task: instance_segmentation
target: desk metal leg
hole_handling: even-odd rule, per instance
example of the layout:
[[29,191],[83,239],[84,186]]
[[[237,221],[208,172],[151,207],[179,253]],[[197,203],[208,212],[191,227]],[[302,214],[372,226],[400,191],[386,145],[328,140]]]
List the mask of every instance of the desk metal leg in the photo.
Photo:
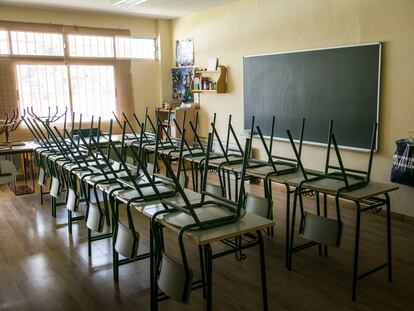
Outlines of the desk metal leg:
[[92,256],[92,252],[91,237],[91,229],[88,228],[87,231],[88,247],[88,257],[91,257]]
[[[227,172],[227,179],[228,183],[227,181],[228,187],[228,199],[231,200],[232,200],[231,187],[230,171],[228,169]],[[225,171],[223,171],[223,175],[225,175]]]
[[40,203],[42,206],[44,202],[43,197],[43,187],[44,186],[40,185]]
[[[319,192],[315,192],[316,200],[317,211],[317,215],[320,216],[320,197]],[[318,244],[318,250],[319,256],[322,256],[322,245],[320,244]],[[325,217],[327,216],[325,215],[324,215]]]
[[153,231],[151,219],[149,220],[150,230],[150,310],[152,311],[157,310],[157,305],[158,307],[157,301],[158,297],[157,296],[157,284],[155,278],[155,257],[154,244]]
[[202,281],[203,297],[205,300],[206,298],[206,276],[205,269],[203,246],[199,245],[198,249],[199,247],[199,249],[200,265]]
[[191,175],[191,181],[193,185],[193,191],[196,191],[198,190],[195,190],[195,186],[194,171],[194,162],[192,161],[190,161]]
[[[264,182],[265,184],[265,190],[267,186],[268,192],[269,207],[270,211],[269,214],[271,220],[274,220],[273,207],[272,189],[272,183],[270,179],[269,178],[267,182],[265,178]],[[273,225],[270,229],[270,235],[273,236],[274,236],[274,227]]]
[[236,172],[234,172],[235,184],[235,200],[237,203],[239,194],[238,191],[238,173]]
[[68,223],[68,232],[70,236],[72,233],[72,211],[68,210],[67,209]]
[[207,306],[205,310],[210,311],[212,310],[212,259],[213,261],[211,246],[208,244],[204,246],[205,263],[206,281],[207,302]]
[[[324,206],[323,205],[324,212],[324,217],[327,217],[327,195],[325,192],[323,195],[324,204],[323,202]],[[324,248],[324,256],[328,256],[328,246],[325,245]]]
[[264,249],[263,238],[262,234],[260,230],[258,230],[257,233],[259,245],[260,255],[261,275],[262,289],[263,309],[265,311],[269,310],[268,309],[267,292],[266,276],[265,259]]
[[359,251],[360,231],[360,226],[361,208],[360,204],[357,200],[356,205],[357,208],[356,213],[357,213],[356,218],[355,238],[354,253],[353,277],[352,292],[352,300],[355,301],[356,299],[356,290],[358,275],[358,269]]
[[286,220],[285,239],[285,267],[288,268],[289,268],[289,263],[288,265],[289,259],[289,244],[290,224],[290,196],[291,192],[290,187],[288,184],[285,184],[286,190]]
[[195,166],[195,190],[193,191],[198,192],[199,190],[199,173],[198,175],[199,170],[199,166],[197,163]]
[[386,218],[387,216],[387,243],[388,263],[388,278],[389,282],[392,282],[392,251],[391,232],[391,217],[390,210],[391,208],[390,203],[390,199],[388,193],[385,193],[386,203],[387,213]]
[[51,198],[52,212],[52,217],[56,218],[56,198],[54,197]]
[[293,209],[292,214],[292,218],[290,232],[289,249],[288,266],[288,270],[290,270],[292,269],[292,265],[293,245],[294,236],[295,224],[296,212],[297,202],[297,198],[298,194],[296,189],[294,192]]

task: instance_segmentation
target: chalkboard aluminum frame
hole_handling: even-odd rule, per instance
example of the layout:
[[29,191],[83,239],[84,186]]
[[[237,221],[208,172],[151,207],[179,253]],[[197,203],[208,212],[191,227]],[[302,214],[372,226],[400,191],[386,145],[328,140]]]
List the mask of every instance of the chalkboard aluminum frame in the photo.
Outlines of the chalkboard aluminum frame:
[[[304,52],[308,52],[325,50],[346,48],[366,46],[377,45],[379,46],[378,54],[378,70],[377,93],[377,104],[376,111],[377,109],[376,119],[377,125],[378,123],[377,130],[375,147],[374,151],[377,152],[379,148],[379,118],[380,96],[381,69],[382,55],[382,50],[383,42],[372,42],[369,43],[335,46],[321,48],[317,48],[298,50],[288,51],[269,53],[258,54],[243,56],[243,60],[247,58],[275,55],[286,54],[290,54]],[[370,149],[354,147],[339,145],[338,147],[341,149],[354,151],[365,152],[370,152]],[[303,140],[303,144],[317,146],[326,147],[328,143],[323,143],[308,141]],[[277,137],[273,137],[273,140],[278,141],[289,142],[289,138]],[[270,136],[264,134],[264,138],[270,139]],[[244,86],[243,88],[243,101],[244,99]],[[293,140],[298,144],[299,140]],[[306,125],[305,127],[305,134],[306,132]],[[243,78],[243,84],[244,82],[244,76]],[[242,108],[244,109],[244,103]],[[254,137],[258,137],[255,134]],[[243,130],[246,131],[246,129]]]

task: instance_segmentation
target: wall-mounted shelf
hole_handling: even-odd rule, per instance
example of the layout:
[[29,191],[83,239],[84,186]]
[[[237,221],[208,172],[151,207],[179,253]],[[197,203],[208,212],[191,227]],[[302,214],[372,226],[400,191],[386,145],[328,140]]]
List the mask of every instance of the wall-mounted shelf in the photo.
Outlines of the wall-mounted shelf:
[[[220,65],[217,70],[213,71],[205,71],[195,70],[194,77],[191,88],[193,93],[227,93],[227,70],[225,66]],[[200,83],[195,85],[194,79],[200,78]],[[207,81],[208,86],[207,88],[204,81]]]

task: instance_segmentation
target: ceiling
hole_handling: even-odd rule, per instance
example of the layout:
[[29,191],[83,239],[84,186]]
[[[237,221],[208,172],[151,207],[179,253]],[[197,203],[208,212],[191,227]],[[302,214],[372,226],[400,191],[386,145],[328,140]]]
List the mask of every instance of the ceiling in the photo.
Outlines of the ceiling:
[[133,7],[129,8],[124,8],[112,7],[111,4],[120,0],[0,0],[0,4],[6,4],[15,6],[32,7],[55,8],[78,10],[97,11],[102,12],[152,17],[157,18],[175,18],[222,5],[237,1],[235,0],[148,0]]

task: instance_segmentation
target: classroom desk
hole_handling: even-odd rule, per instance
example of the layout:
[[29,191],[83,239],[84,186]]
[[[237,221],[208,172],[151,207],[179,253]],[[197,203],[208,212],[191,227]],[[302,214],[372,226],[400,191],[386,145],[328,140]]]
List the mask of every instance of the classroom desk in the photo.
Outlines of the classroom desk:
[[[391,235],[391,230],[390,201],[388,193],[397,190],[399,187],[393,184],[371,181],[368,185],[362,188],[349,191],[347,190],[339,192],[338,199],[352,201],[356,206],[356,220],[353,267],[352,284],[352,299],[356,300],[357,281],[381,269],[388,267],[388,280],[392,281],[392,258]],[[381,206],[386,204],[387,240],[387,263],[381,265],[371,270],[359,275],[358,268],[359,261],[360,225],[361,213]],[[291,268],[292,260],[292,255],[296,250],[300,252],[305,244],[300,245],[295,248],[293,244],[295,225],[295,217],[297,188],[304,179],[303,175],[299,170],[294,173],[278,175],[273,174],[267,175],[270,182],[282,184],[286,187],[286,218],[285,247],[286,267]],[[345,186],[344,182],[336,180],[322,180],[303,184],[304,191],[316,192],[318,196],[317,201],[319,209],[319,193],[324,195],[324,204],[326,209],[326,196],[335,196],[337,190]],[[262,168],[247,169],[247,174],[266,180],[267,167],[260,167]],[[294,212],[290,221],[290,195],[295,194],[294,201]],[[308,175],[315,176],[322,173],[314,170],[307,170]],[[272,193],[270,183],[268,194]],[[378,197],[383,195],[386,199],[378,198]]]
[[24,145],[14,146],[10,146],[10,148],[0,148],[0,156],[3,155],[17,154],[26,153],[30,153],[34,151],[34,149],[38,147],[38,144],[33,141],[23,141]]
[[[32,141],[28,141],[26,142],[22,142],[22,145],[11,146],[6,148],[0,148],[0,156],[9,157],[11,158],[12,162],[14,162],[14,155],[21,155],[22,162],[23,168],[23,175],[26,182],[22,185],[17,185],[16,180],[10,183],[9,182],[9,187],[12,192],[16,195],[21,195],[30,194],[35,192],[34,170],[32,157],[31,156],[34,150],[38,146]],[[30,179],[32,184],[30,187]]]
[[[205,272],[205,287],[207,299],[207,310],[212,310],[212,263],[213,259],[229,254],[234,253],[228,251],[212,254],[211,244],[243,235],[251,233],[257,233],[258,240],[249,244],[249,248],[256,245],[260,248],[263,302],[264,310],[267,310],[267,299],[266,278],[263,239],[260,231],[274,225],[273,221],[251,214],[246,214],[243,218],[231,224],[207,230],[197,230],[185,233],[189,239],[204,251],[199,254],[204,257],[200,259],[202,264],[203,276]],[[150,219],[157,212],[165,207],[157,200],[149,202],[137,202],[131,204],[136,210],[146,216]],[[157,288],[156,284],[154,266],[154,259],[151,255],[151,310],[157,310],[158,298],[155,291]],[[128,190],[120,190],[113,193],[114,197],[121,202],[126,203],[131,199],[131,195],[136,196],[135,190],[132,189]],[[193,203],[199,202],[201,197],[200,193],[185,189],[188,199]],[[159,218],[160,223],[167,228],[177,233],[181,229],[171,225],[162,218]],[[184,202],[180,195],[167,198],[166,200],[176,204],[183,204]],[[92,185],[95,182],[92,177],[84,180]],[[105,187],[101,189],[109,194],[109,187]],[[152,247],[150,253],[154,254]],[[150,244],[153,245],[152,239]],[[198,283],[194,282],[195,286]],[[199,286],[194,288],[200,288]]]
[[[356,206],[356,221],[352,286],[352,299],[355,300],[356,296],[357,281],[383,268],[388,267],[388,278],[391,282],[392,276],[391,229],[390,206],[389,192],[397,190],[398,186],[376,182],[371,182],[365,187],[360,189],[349,191],[343,191],[338,194],[338,199],[346,200],[354,202]],[[359,251],[360,225],[360,220],[362,212],[380,207],[386,204],[387,214],[387,263],[381,265],[369,271],[362,274],[358,274]],[[272,167],[266,165],[259,167],[252,167],[247,169],[247,175],[264,179],[269,186],[268,193],[271,197],[271,183],[273,182],[285,185],[287,191],[286,210],[286,239],[285,244],[286,266],[291,269],[292,259],[292,254],[297,251],[304,249],[302,246],[293,246],[294,231],[296,207],[297,188],[303,180],[303,174],[299,171],[279,175],[271,174]],[[316,192],[318,196],[317,202],[319,206],[319,193],[324,195],[326,206],[326,196],[334,196],[337,190],[343,186],[343,182],[336,181],[327,184],[323,181],[309,183],[304,182],[303,187],[304,191],[310,193]],[[222,162],[223,158],[212,162],[212,167],[218,167],[222,164],[224,168],[236,173],[240,173],[240,164],[236,164],[228,166]],[[194,242],[199,245],[210,245],[209,240],[202,236],[194,235]],[[205,156],[188,156],[188,160],[199,164],[204,160]],[[293,214],[290,218],[290,195],[294,194]],[[151,209],[147,203],[141,211],[149,217]],[[270,220],[262,225],[268,228],[273,226],[274,222]],[[320,174],[320,172],[309,170],[306,170],[310,176]],[[244,229],[235,233],[228,233],[234,236],[242,234]],[[226,235],[222,234],[218,238],[226,239]],[[256,227],[247,227],[250,230],[255,231]],[[206,253],[211,252],[207,246]],[[278,170],[287,167],[279,166]],[[383,195],[385,199],[378,197]],[[313,242],[312,246],[317,244]]]
[[[352,287],[352,300],[356,300],[357,281],[384,268],[388,268],[388,280],[392,282],[392,257],[391,234],[391,227],[390,202],[389,193],[398,189],[399,187],[395,185],[377,182],[371,182],[366,186],[362,188],[354,190],[336,192],[345,185],[342,181],[334,180],[324,180],[322,181],[304,183],[303,187],[308,190],[313,191],[331,196],[335,196],[338,204],[340,199],[346,200],[354,202],[356,209],[356,221],[353,264]],[[386,207],[386,219],[387,241],[387,262],[376,267],[366,272],[359,274],[358,266],[359,262],[360,225],[361,213],[365,211],[376,209],[385,205]],[[292,223],[289,252],[289,265],[291,268],[293,253],[301,250],[307,248],[306,243],[295,247],[293,245],[295,215],[296,207],[294,206],[292,217]],[[298,179],[292,181],[292,185],[298,186]],[[379,197],[384,196],[384,198]]]
[[[200,254],[202,258],[200,260],[202,267],[202,274],[205,281],[205,287],[207,302],[207,310],[212,311],[212,291],[213,259],[215,259],[236,252],[232,249],[223,251],[213,254],[211,246],[213,243],[220,242],[247,234],[257,233],[257,241],[254,241],[243,247],[243,249],[252,247],[258,245],[260,253],[261,278],[263,309],[268,311],[265,262],[262,231],[274,225],[274,221],[252,214],[247,214],[234,223],[206,230],[194,230],[188,231],[184,234],[190,241],[203,250]],[[158,310],[158,302],[162,296],[158,291],[158,289],[154,266],[155,258],[151,257],[151,310]],[[162,204],[158,203],[153,205],[147,204],[137,208],[142,213],[151,219],[155,213],[163,209]],[[156,220],[166,228],[178,234],[181,228],[172,225],[161,216]],[[192,287],[195,289],[200,287]],[[153,245],[153,240],[150,244]],[[198,284],[194,281],[193,284]]]

